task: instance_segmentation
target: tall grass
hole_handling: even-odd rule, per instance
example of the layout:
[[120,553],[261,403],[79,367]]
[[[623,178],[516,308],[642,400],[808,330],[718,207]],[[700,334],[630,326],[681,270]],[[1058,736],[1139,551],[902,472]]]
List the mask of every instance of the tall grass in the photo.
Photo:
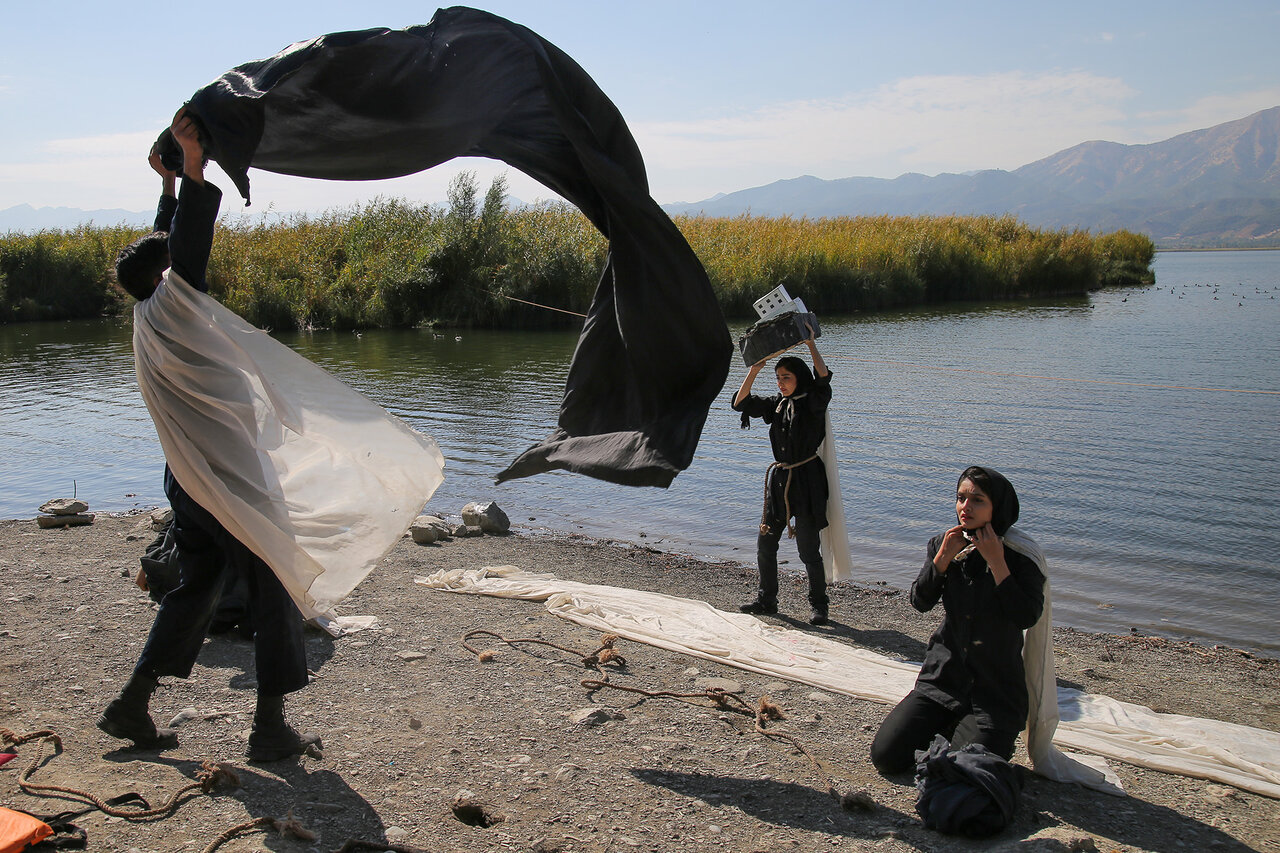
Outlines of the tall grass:
[[[463,172],[451,184],[447,207],[420,206],[389,198],[313,216],[222,219],[207,273],[212,293],[254,324],[275,329],[410,326],[425,324],[522,327],[576,323],[573,318],[528,303],[585,314],[607,254],[607,242],[576,209],[562,203],[505,211],[505,181],[497,179],[482,197],[473,175]],[[1096,236],[1084,231],[1042,231],[1010,217],[870,217],[813,219],[781,217],[698,218],[675,219],[704,265],[726,315],[749,318],[753,301],[780,283],[820,313],[836,313],[959,300],[992,300],[1081,293],[1107,286],[1150,283],[1154,244],[1146,236],[1123,231]],[[0,322],[69,318],[117,312],[128,303],[112,289],[107,272],[119,248],[142,233],[134,229],[88,227],[0,237]]]

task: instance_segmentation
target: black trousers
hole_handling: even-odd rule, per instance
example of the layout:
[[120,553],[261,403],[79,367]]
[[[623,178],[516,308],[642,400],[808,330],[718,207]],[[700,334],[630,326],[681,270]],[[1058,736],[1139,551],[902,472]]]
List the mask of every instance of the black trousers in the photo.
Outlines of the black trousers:
[[[795,519],[796,541],[800,559],[805,567],[809,584],[809,602],[812,607],[825,611],[829,606],[825,570],[820,550],[819,519],[809,515],[796,515]],[[757,557],[760,579],[759,601],[776,605],[778,596],[778,566],[777,557],[780,539],[787,527],[785,523],[772,525],[769,533],[759,534],[757,542]]]
[[[940,734],[951,740],[959,723],[968,714],[949,709],[914,690],[889,713],[877,732],[871,748],[871,758],[875,767],[883,774],[899,773],[914,767],[916,750],[927,750],[935,735]],[[979,725],[976,734],[970,742],[982,744],[990,752],[1008,761],[1012,757],[1018,732],[990,728]]]
[[182,489],[166,466],[165,489],[174,512],[173,528],[180,584],[163,598],[135,671],[153,678],[164,676],[189,678],[224,589],[238,572],[248,579],[250,619],[254,632],[258,692],[275,697],[299,690],[308,684],[303,618],[273,571]]

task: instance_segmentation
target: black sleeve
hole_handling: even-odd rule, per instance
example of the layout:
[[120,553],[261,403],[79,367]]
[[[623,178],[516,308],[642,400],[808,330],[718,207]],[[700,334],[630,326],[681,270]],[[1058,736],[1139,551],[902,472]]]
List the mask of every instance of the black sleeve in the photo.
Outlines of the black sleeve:
[[807,397],[811,411],[818,413],[824,412],[828,407],[832,398],[831,379],[832,375],[829,371],[825,377],[815,377],[814,382],[809,391]]
[[1033,560],[1005,546],[1006,563],[1011,575],[995,587],[997,600],[1004,617],[1017,627],[1024,630],[1030,628],[1039,620],[1044,604],[1044,577]]
[[945,575],[937,570],[933,562],[941,543],[941,537],[936,537],[928,543],[926,560],[910,590],[911,605],[918,611],[923,613],[931,610],[941,598],[945,584]]
[[763,397],[753,394],[749,394],[739,403],[735,404],[731,407],[736,411],[742,412],[751,417],[763,418],[767,424],[772,421],[772,416],[778,404],[778,397]]
[[177,197],[163,193],[160,197],[152,231],[169,232],[172,226],[172,221],[178,205]]
[[213,234],[222,195],[220,189],[208,182],[199,184],[183,176],[169,240],[170,261],[174,271],[193,287],[202,292],[207,292],[206,272],[212,245]]

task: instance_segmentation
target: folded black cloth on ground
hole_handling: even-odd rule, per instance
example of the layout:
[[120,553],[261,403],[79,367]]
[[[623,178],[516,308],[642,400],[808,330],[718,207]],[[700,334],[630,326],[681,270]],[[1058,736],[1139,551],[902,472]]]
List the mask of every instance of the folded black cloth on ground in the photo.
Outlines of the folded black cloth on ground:
[[983,837],[998,833],[1012,822],[1020,792],[1020,784],[1015,767],[979,744],[971,744],[954,751],[944,736],[936,735],[928,750],[916,752],[917,765],[915,781],[919,794],[915,808],[926,827],[950,834]]
[[377,29],[329,34],[290,46],[274,56],[237,67],[195,93],[188,107],[202,125],[208,157],[218,162],[248,201],[250,166],[279,173],[326,179],[382,179],[415,173],[463,155],[499,159],[533,177],[580,208],[610,241],[610,253],[572,361],[556,430],[497,475],[500,481],[560,468],[627,485],[666,486],[690,464],[709,409],[727,377],[732,341],[703,267],[676,226],[651,197],[640,151],[617,108],[570,57],[525,27],[476,9],[454,7],[437,11],[430,23],[401,30]]

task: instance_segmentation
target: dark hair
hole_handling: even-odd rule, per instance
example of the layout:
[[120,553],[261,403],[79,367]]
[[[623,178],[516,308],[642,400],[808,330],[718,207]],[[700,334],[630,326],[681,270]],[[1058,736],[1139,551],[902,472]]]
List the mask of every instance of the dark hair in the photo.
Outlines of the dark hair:
[[115,263],[115,279],[122,289],[139,301],[149,298],[155,290],[157,279],[170,264],[167,233],[156,231],[141,237],[120,250]]
[[963,471],[957,481],[957,491],[964,480],[970,480],[991,500],[993,509],[991,525],[996,534],[1003,536],[1018,519],[1020,507],[1016,492],[1010,482],[996,470],[981,466],[970,466]]
[[775,374],[778,369],[783,369],[793,374],[797,380],[796,392],[804,393],[814,382],[813,375],[807,363],[795,356],[782,356],[775,366]]

